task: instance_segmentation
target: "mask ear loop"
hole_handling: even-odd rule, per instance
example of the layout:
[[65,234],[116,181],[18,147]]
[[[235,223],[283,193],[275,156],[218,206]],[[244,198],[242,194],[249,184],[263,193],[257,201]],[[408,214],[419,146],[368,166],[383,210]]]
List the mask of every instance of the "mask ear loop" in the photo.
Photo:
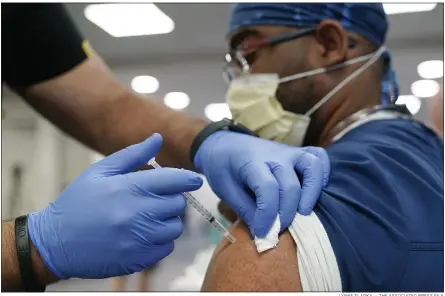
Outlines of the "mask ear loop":
[[[355,78],[362,73],[379,59],[386,49],[383,45],[374,53],[373,53],[371,58],[361,67],[356,70],[336,86],[321,100],[310,109],[305,115],[308,116],[312,115],[315,111],[325,103],[336,93],[347,84]],[[340,65],[343,66],[341,67],[353,64],[358,62],[356,58],[354,62],[351,62],[355,59],[350,60]],[[370,55],[367,55],[360,58],[368,57]]]
[[342,63],[326,68],[321,68],[308,71],[292,75],[282,78],[280,78],[279,83],[283,83],[291,81],[320,74],[330,71],[338,69],[357,63],[371,59],[376,53],[374,51],[373,53],[362,56],[355,58],[353,58]]

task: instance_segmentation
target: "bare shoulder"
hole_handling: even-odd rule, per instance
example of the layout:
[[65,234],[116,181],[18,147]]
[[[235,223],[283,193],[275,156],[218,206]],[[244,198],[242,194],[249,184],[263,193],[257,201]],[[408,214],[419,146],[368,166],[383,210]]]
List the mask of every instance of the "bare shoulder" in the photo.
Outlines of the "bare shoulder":
[[248,228],[244,223],[238,221],[231,227],[231,232],[237,239],[236,243],[232,244],[226,240],[222,240],[217,248],[209,265],[204,282],[202,287],[202,291],[224,291],[228,292],[233,291],[285,291],[289,292],[294,291],[301,291],[301,286],[297,261],[296,248],[295,242],[287,231],[281,235],[279,243],[277,247],[261,254],[258,254]]

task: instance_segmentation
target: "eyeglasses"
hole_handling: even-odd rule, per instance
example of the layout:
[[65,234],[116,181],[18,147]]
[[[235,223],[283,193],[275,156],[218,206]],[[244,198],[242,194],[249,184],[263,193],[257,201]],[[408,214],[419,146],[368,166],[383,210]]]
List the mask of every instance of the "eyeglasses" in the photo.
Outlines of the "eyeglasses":
[[278,44],[284,42],[299,38],[310,34],[314,32],[316,28],[307,28],[276,36],[261,39],[246,46],[242,46],[225,54],[225,65],[223,69],[223,76],[227,83],[243,74],[248,73],[251,65],[255,59],[256,52],[260,49],[267,46],[273,46]]

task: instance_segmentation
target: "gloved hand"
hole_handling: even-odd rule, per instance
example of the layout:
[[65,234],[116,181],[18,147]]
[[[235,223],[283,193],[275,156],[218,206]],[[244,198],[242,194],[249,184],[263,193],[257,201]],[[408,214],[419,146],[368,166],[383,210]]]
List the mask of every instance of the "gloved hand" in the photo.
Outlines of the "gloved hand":
[[149,161],[158,151],[162,144],[162,137],[157,133],[143,142],[126,148],[107,157],[90,167],[82,174],[53,202],[41,211],[29,215],[29,231],[30,237],[48,269],[61,279],[75,278],[106,278],[138,272],[169,255],[174,250],[174,240],[181,235],[183,226],[179,216],[185,214],[186,200],[180,193],[199,189],[203,182],[199,175],[189,171],[169,168],[132,172]]
[[[281,231],[289,226],[297,212],[304,215],[310,214],[319,197],[322,189],[328,182],[330,171],[330,160],[324,149],[316,147],[307,147],[299,148],[272,141],[234,132],[224,131],[218,131],[210,136],[204,141],[195,155],[194,164],[207,178],[212,189],[222,200],[226,202],[249,227],[253,236],[261,238],[266,236],[278,214],[280,215],[281,225]],[[303,186],[301,187],[296,171],[302,175]],[[251,197],[246,189],[250,189],[255,195],[256,201]]]

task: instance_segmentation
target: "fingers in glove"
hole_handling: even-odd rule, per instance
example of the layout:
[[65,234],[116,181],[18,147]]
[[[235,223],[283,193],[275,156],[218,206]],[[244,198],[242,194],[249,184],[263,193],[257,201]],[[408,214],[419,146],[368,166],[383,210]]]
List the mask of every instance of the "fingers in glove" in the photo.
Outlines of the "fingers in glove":
[[214,191],[229,207],[235,211],[238,216],[249,226],[253,235],[254,220],[256,208],[255,200],[241,187],[244,187],[231,176],[228,176],[225,185],[222,190]]
[[167,220],[176,217],[185,215],[186,205],[187,202],[185,197],[181,194],[173,194],[175,195],[157,196],[155,201],[147,203],[142,196],[140,202],[141,208],[145,208],[145,212],[150,213],[151,216],[160,221]]
[[[151,230],[146,234],[152,236],[146,239],[154,244],[159,245],[165,244],[171,242],[176,239],[179,238],[183,231],[183,223],[180,217],[176,217],[161,221],[157,221],[157,230]],[[157,235],[153,235],[153,233],[157,233]]]
[[137,191],[141,195],[151,194],[163,195],[174,194],[198,190],[203,185],[203,181],[199,174],[186,170],[171,168],[161,168],[159,169],[155,169],[130,173],[125,175],[128,179],[130,188]]
[[326,187],[329,180],[330,172],[331,171],[330,160],[328,155],[325,149],[318,147],[317,147],[310,146],[302,148],[302,149],[312,154],[320,159],[323,167],[323,187]]
[[110,155],[93,165],[94,169],[102,174],[107,176],[128,173],[147,163],[152,158],[157,154],[162,145],[163,140],[160,134],[155,133],[152,136],[141,142],[125,148]]
[[295,170],[299,172],[302,176],[302,190],[301,197],[298,208],[298,213],[304,215],[308,215],[312,212],[313,208],[318,200],[320,196],[323,185],[323,167],[320,158],[317,157],[310,153],[304,151],[296,156],[295,167],[294,165]]
[[175,247],[174,241],[171,241],[165,244],[153,245],[148,248],[146,253],[138,257],[139,258],[138,263],[143,265],[144,269],[146,267],[157,263],[162,259],[166,257],[172,253]]
[[254,220],[254,235],[260,238],[265,237],[271,228],[278,214],[279,202],[279,187],[278,183],[267,164],[263,163],[257,163],[249,162],[240,169],[240,180],[246,185],[255,193],[257,207],[256,208]]
[[270,170],[276,179],[278,183],[279,187],[279,210],[281,225],[281,231],[289,227],[293,220],[297,212],[298,206],[300,202],[301,189],[301,185],[296,173],[295,172],[293,167],[277,164],[279,163],[269,163]]

